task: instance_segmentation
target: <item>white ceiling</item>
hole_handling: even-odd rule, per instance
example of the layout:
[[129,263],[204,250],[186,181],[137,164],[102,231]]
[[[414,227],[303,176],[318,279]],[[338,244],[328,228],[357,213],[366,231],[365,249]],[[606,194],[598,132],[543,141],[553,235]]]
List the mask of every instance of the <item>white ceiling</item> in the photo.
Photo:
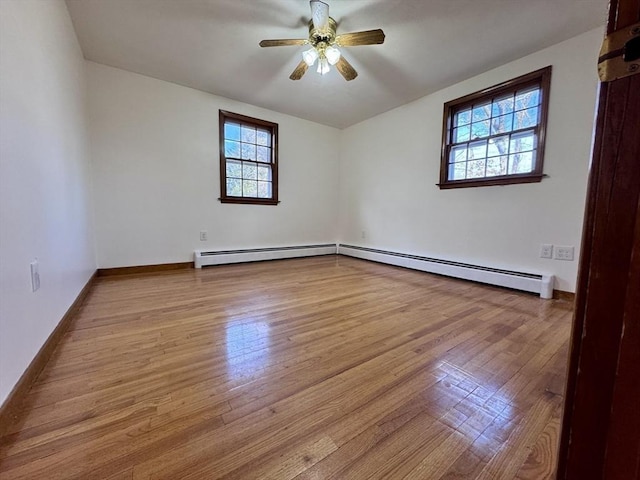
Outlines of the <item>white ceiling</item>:
[[310,69],[300,81],[291,81],[288,77],[300,60],[303,47],[260,48],[258,44],[261,39],[306,38],[308,33],[309,5],[307,0],[66,0],[85,58],[91,60],[339,128],[343,128],[500,65],[604,24],[608,0],[328,0],[331,16],[338,21],[338,34],[381,27],[386,35],[385,44],[344,48],[343,53],[360,74],[354,81],[346,82],[335,69],[323,77]]

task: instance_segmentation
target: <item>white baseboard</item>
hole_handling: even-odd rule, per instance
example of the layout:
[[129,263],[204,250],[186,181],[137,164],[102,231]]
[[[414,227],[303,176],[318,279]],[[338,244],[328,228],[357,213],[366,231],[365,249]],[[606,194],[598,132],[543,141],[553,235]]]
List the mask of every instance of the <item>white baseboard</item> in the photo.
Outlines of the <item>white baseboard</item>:
[[510,271],[432,258],[343,244],[338,244],[338,250],[339,254],[403,267],[477,282],[500,286],[539,294],[542,298],[549,299],[553,297],[554,276],[546,273],[530,273]]
[[338,253],[336,244],[321,244],[319,245],[310,245],[277,247],[234,250],[219,251],[211,250],[195,250],[194,259],[195,268],[201,268],[205,266],[271,260],[312,256],[334,254]]

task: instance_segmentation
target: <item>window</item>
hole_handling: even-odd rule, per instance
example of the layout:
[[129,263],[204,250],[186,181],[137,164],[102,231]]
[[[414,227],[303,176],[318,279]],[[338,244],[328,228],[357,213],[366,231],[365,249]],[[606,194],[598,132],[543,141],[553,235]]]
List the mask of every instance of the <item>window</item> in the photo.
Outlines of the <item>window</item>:
[[543,155],[551,70],[550,66],[545,68],[492,87],[446,103],[444,107],[444,122],[441,167],[439,188],[470,187],[519,183],[540,182],[543,176]]
[[278,124],[221,110],[219,114],[220,136],[220,169],[221,191],[220,201],[224,203],[238,203],[276,205],[278,201],[277,141],[278,133]]

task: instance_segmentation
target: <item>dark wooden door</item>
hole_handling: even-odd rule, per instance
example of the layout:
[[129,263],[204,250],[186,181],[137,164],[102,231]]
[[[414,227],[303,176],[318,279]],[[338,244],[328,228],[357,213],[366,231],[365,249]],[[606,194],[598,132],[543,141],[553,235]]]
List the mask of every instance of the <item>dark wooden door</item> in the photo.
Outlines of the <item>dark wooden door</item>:
[[[577,480],[593,479],[622,480],[638,479],[640,470],[640,153],[640,73],[632,76],[601,84],[593,155],[589,182],[568,376],[565,409],[559,452],[558,479]],[[607,29],[607,34],[640,21],[640,0],[611,0]]]

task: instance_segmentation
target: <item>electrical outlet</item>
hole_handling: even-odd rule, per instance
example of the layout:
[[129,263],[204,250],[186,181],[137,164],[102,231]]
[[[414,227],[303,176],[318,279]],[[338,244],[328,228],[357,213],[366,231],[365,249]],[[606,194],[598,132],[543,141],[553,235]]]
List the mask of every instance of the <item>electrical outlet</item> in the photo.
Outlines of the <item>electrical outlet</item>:
[[207,231],[200,231],[200,241],[207,241],[208,238]]
[[540,257],[543,258],[552,259],[553,257],[553,245],[551,244],[541,244],[540,247]]
[[39,265],[37,258],[32,262],[30,263],[31,279],[32,288],[32,292],[36,292],[40,288],[40,284]]
[[555,259],[559,260],[572,261],[574,260],[574,246],[557,246],[555,252]]
[[362,239],[366,239],[366,232],[367,231],[363,230],[361,232],[361,237]]

